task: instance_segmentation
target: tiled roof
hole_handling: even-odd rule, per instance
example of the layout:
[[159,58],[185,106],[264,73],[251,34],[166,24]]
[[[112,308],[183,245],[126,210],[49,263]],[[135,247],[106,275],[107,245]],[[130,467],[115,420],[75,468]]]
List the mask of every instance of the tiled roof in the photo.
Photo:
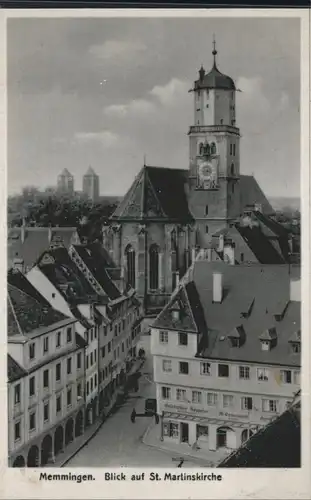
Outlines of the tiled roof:
[[[248,265],[230,266],[221,262],[213,262],[199,261],[194,264],[193,283],[189,288],[189,284],[183,285],[178,293],[186,295],[194,313],[196,309],[194,305],[200,301],[205,320],[196,320],[196,326],[204,335],[204,344],[200,343],[198,355],[207,358],[293,366],[300,366],[300,354],[293,353],[288,341],[296,330],[300,329],[300,302],[290,301],[290,278],[288,265]],[[268,351],[262,351],[259,337],[266,331],[275,328],[277,335],[277,344]],[[221,272],[223,276],[223,299],[221,303],[213,302],[213,272]],[[173,297],[170,302],[158,316],[154,324],[156,328],[174,329],[174,325],[170,322],[168,312],[170,303],[174,301]],[[243,327],[246,339],[240,347],[233,347],[229,338],[230,333],[237,327]],[[300,272],[299,268],[291,267],[291,276],[296,277]],[[285,311],[283,318],[276,318]]]
[[49,303],[38,291],[28,280],[25,275],[18,270],[14,269],[9,269],[7,279],[9,284],[14,286],[33,298],[38,302],[47,307],[51,307]]
[[148,166],[144,166],[137,176],[129,190],[112,216],[112,220],[140,220],[169,219],[181,221],[191,221],[192,217],[189,211],[186,193],[186,187],[188,180],[188,170],[183,170]]
[[268,264],[283,264],[285,261],[285,259],[280,251],[278,251],[264,234],[260,226],[249,226],[237,225],[236,228],[257,259],[259,263]]
[[7,370],[8,382],[13,382],[21,378],[27,374],[27,372],[12,358],[10,354],[8,354],[7,357]]
[[43,253],[38,262],[38,266],[45,275],[54,285],[58,290],[66,299],[70,304],[85,303],[89,303],[92,298],[94,299],[98,296],[82,273],[71,259],[68,253],[68,250],[62,247],[59,247]]
[[100,243],[95,243],[88,245],[73,245],[74,250],[76,251],[93,276],[101,286],[109,298],[109,299],[113,300],[120,297],[121,294],[116,286],[113,282],[109,273],[109,269],[115,270],[115,265],[112,261],[107,251],[105,251]]
[[261,467],[268,468],[293,468],[301,466],[301,444],[300,446],[301,437],[300,422],[297,416],[295,408],[290,408],[276,419],[254,435],[241,447],[218,465],[218,467],[247,468],[257,468]]
[[241,210],[249,206],[253,206],[257,203],[261,205],[263,213],[269,215],[275,213],[271,205],[265,196],[259,185],[254,177],[249,175],[240,175],[240,202]]
[[8,283],[8,336],[21,335],[26,335],[40,328],[49,327],[62,321],[68,319],[65,315],[55,310],[51,307],[39,302],[29,295],[15,286]]
[[[8,252],[8,267],[12,266],[15,258],[22,259],[26,268],[33,266],[43,251],[49,248],[51,244],[59,242],[68,248],[72,242],[78,243],[77,237],[78,238],[76,228],[51,228],[52,239],[50,243],[49,238],[49,233],[50,229],[47,227],[26,227],[24,228],[19,227],[9,229],[7,242]],[[23,243],[21,237],[22,231],[25,231],[25,238]]]

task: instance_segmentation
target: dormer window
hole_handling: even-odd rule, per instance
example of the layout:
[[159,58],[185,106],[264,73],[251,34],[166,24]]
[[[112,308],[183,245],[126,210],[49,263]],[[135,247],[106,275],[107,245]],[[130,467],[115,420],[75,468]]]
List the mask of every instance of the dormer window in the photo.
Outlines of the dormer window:
[[301,344],[297,342],[295,344],[293,341],[292,346],[292,352],[296,354],[301,353]]
[[245,342],[246,337],[245,332],[243,325],[241,325],[237,327],[228,335],[232,347],[241,347]]
[[178,310],[172,310],[172,319],[175,320],[179,320],[180,315],[180,311]]
[[261,341],[261,347],[263,351],[269,351],[271,347],[270,343],[271,345],[270,341]]
[[289,342],[291,349],[292,352],[296,354],[300,354],[301,352],[301,331],[299,330],[295,332],[294,332],[292,336],[290,337]]

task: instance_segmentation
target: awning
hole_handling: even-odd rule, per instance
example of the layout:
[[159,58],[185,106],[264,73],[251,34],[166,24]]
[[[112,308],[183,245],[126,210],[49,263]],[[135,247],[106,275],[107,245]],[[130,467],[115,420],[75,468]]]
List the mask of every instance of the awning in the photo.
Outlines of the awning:
[[210,425],[213,424],[220,426],[227,426],[234,427],[243,428],[251,430],[256,430],[260,427],[264,427],[260,424],[251,424],[247,422],[234,421],[221,419],[211,418],[198,417],[193,415],[168,412],[164,411],[163,414],[163,419],[184,420],[196,422],[200,424]]

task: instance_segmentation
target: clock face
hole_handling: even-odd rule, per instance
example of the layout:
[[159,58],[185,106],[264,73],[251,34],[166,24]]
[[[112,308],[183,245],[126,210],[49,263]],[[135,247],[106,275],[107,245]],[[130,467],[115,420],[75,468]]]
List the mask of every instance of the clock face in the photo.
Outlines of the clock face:
[[216,162],[212,160],[205,159],[200,161],[199,160],[198,169],[198,176],[199,186],[203,188],[208,189],[215,187],[217,182],[217,167]]

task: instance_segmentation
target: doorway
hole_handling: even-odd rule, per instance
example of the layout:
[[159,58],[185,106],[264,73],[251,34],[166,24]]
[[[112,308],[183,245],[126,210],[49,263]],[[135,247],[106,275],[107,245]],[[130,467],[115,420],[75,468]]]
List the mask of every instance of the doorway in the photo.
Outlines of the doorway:
[[188,423],[183,423],[182,421],[181,426],[181,442],[189,443],[189,427]]

